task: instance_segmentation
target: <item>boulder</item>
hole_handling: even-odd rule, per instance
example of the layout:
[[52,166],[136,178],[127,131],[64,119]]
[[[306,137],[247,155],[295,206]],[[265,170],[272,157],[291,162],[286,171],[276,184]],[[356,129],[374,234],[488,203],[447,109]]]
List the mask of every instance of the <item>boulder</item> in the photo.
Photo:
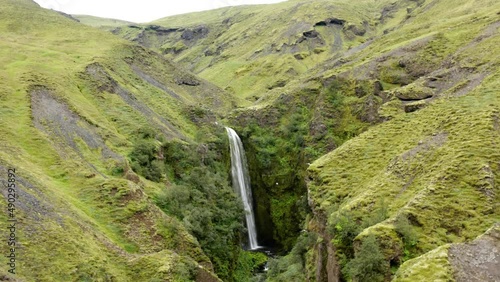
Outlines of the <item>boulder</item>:
[[411,84],[394,90],[394,95],[399,99],[405,101],[413,101],[422,100],[433,97],[434,93],[433,89],[420,85],[415,84]]
[[206,26],[202,25],[191,29],[187,29],[181,34],[181,38],[184,40],[195,40],[206,37],[207,34],[208,36],[209,30]]
[[449,250],[449,260],[453,269],[453,275],[457,282],[500,281],[500,224],[497,224],[483,235],[470,243],[460,244],[453,244]]

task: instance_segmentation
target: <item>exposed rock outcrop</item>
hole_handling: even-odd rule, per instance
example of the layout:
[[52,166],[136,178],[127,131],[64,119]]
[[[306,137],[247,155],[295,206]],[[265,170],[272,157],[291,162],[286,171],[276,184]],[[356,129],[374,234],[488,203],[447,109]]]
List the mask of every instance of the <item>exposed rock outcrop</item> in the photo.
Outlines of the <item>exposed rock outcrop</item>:
[[345,20],[333,17],[334,18],[328,18],[322,21],[315,23],[315,26],[320,26],[337,25],[344,25],[346,21]]
[[499,223],[477,239],[470,243],[462,244],[455,244],[450,247],[449,252],[449,260],[453,269],[454,277],[457,282],[487,282],[500,281],[500,224]]
[[433,90],[430,88],[414,84],[412,84],[407,86],[399,88],[398,89],[394,91],[394,95],[399,99],[405,101],[410,101],[421,100],[433,97],[434,95]]
[[189,76],[183,76],[181,77],[175,78],[175,82],[179,85],[197,86],[200,85],[200,82],[193,77]]
[[192,29],[187,29],[182,33],[181,38],[184,40],[190,41],[191,40],[196,40],[202,38],[203,38],[208,35],[209,31],[208,27],[202,25]]
[[150,25],[146,27],[145,30],[154,31],[159,35],[166,34],[170,33],[185,30],[181,28],[168,28],[156,25]]

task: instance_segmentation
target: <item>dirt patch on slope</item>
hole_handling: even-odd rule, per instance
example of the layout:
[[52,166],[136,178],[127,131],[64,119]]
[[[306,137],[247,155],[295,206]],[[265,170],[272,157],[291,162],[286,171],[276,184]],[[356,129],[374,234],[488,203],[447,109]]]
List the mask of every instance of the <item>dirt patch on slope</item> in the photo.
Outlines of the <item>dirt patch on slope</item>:
[[143,252],[158,252],[165,248],[165,239],[162,235],[158,233],[156,226],[154,213],[147,211],[144,211],[134,214],[128,221],[129,224],[126,231],[125,230],[125,235],[133,241],[142,241],[141,250]]
[[[83,157],[77,144],[76,140],[81,139],[91,150],[101,150],[101,155],[103,159],[114,159],[119,161],[123,158],[111,150],[97,132],[97,128],[69,109],[69,107],[63,102],[58,100],[51,95],[49,90],[43,87],[35,87],[31,92],[31,108],[33,124],[38,129],[46,133],[56,143],[63,143],[70,147],[78,154]],[[88,163],[96,172],[97,170],[92,164]]]
[[[16,174],[16,190],[17,198],[15,204],[17,209],[23,212],[23,218],[35,222],[40,222],[44,220],[50,219],[55,221],[62,226],[64,225],[62,217],[58,213],[50,202],[50,201],[39,188],[34,185],[21,175],[23,172],[17,169]],[[39,226],[30,224],[25,225],[27,234],[33,235],[39,231]],[[7,189],[1,189],[1,193],[7,202],[8,197],[8,193]],[[4,187],[7,187],[7,180],[2,178],[0,181]],[[7,168],[1,165],[0,166],[0,171],[7,172]],[[2,173],[2,177],[4,177],[5,173]]]
[[[120,96],[126,104],[127,104],[135,110],[139,112],[148,120],[150,124],[154,126],[161,131],[167,136],[173,136],[181,138],[181,135],[177,129],[167,120],[155,112],[148,106],[144,103],[138,100],[137,97],[122,88],[106,71],[101,65],[97,63],[88,65],[85,72],[93,80],[98,83],[98,90],[103,92],[105,91]],[[139,76],[145,80],[145,74],[141,72],[143,76]],[[161,83],[157,82],[155,86],[159,87]],[[153,81],[151,77],[147,77],[152,81]],[[178,95],[174,93],[174,95]]]
[[135,73],[137,75],[141,78],[148,82],[150,84],[162,90],[166,93],[167,93],[172,97],[179,100],[183,100],[181,97],[172,90],[151,76],[142,71],[139,67],[135,66],[132,66],[132,69]]

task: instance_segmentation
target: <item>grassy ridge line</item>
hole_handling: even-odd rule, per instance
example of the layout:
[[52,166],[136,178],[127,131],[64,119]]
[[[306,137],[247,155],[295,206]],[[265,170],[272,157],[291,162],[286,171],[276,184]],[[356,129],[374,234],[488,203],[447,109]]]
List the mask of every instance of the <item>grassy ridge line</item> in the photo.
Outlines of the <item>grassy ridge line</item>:
[[90,26],[95,27],[106,29],[111,29],[117,27],[136,24],[133,22],[115,19],[98,17],[94,16],[86,15],[72,15],[72,16],[80,21],[80,23]]
[[[197,12],[187,14],[170,16],[150,22],[153,24],[158,24],[163,26],[180,27],[192,27],[203,23],[208,24],[217,23],[226,18],[230,18],[238,15],[243,18],[247,18],[251,16],[258,16],[259,19],[264,16],[268,16],[272,14],[280,14],[276,11],[281,11],[306,5],[313,4],[317,7],[332,4],[332,1],[322,0],[308,0],[304,1],[286,1],[274,4],[258,5],[245,5],[230,7],[226,7],[213,10]],[[358,3],[353,3],[352,1],[340,0],[336,0],[333,4],[341,6],[348,5],[352,7],[357,7],[357,5],[363,5],[365,8],[371,6],[383,6],[385,2],[369,0],[355,1]],[[264,15],[256,15],[260,13],[264,13]]]
[[245,5],[241,6],[227,7],[206,11],[196,12],[179,15],[170,16],[168,17],[152,21],[151,24],[156,24],[166,26],[175,27],[194,26],[198,25],[202,23],[209,24],[213,24],[218,23],[226,16],[230,17],[241,13],[243,17],[244,16],[262,11],[265,9],[263,5]]
[[[192,41],[181,38],[181,31],[167,34],[156,35],[152,32],[142,32],[137,29],[122,29],[117,33],[126,38],[135,40],[149,47],[156,48],[168,53],[175,49],[177,53],[168,55],[203,77],[230,91],[236,96],[253,102],[271,88],[281,87],[275,82],[280,81],[285,84],[341,51],[367,41],[377,23],[377,13],[389,2],[371,1],[289,1],[276,4],[232,7],[165,18],[150,23],[168,28],[181,28],[192,29],[202,25],[210,30],[206,37]],[[315,23],[334,17],[346,20],[347,24],[343,27],[313,27]],[[305,31],[316,30],[324,43],[298,42]],[[366,30],[366,34],[357,36],[348,33],[353,27]]]

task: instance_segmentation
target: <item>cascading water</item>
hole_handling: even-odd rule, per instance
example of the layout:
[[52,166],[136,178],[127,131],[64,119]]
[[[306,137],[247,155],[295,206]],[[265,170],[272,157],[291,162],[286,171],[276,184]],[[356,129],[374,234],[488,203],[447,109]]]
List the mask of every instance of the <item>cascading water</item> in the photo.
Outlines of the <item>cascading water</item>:
[[242,143],[238,135],[233,129],[226,127],[226,130],[228,134],[230,146],[232,182],[235,192],[239,194],[243,202],[248,233],[249,245],[250,249],[253,250],[261,248],[257,242],[256,228],[252,202],[252,194],[246,158]]

